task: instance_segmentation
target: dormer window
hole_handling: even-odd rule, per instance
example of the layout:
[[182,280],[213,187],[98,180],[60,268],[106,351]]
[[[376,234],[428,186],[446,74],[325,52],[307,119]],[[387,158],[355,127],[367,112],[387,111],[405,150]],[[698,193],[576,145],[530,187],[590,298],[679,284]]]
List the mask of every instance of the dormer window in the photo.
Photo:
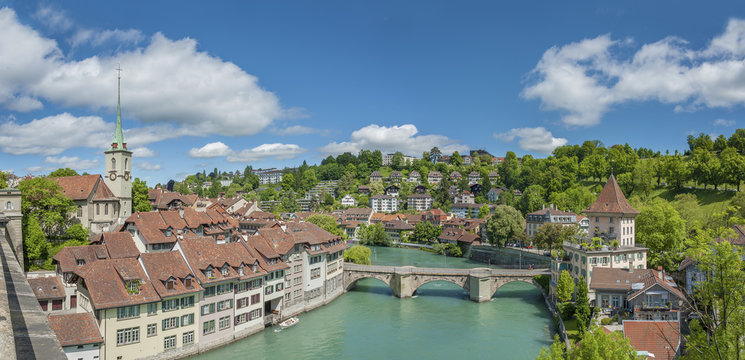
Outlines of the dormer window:
[[224,265],[221,270],[221,274],[224,276],[227,276],[229,270],[227,265]]
[[238,271],[239,275],[243,276],[244,274],[244,268],[242,264],[238,269]]
[[165,230],[165,235],[168,237],[172,236],[172,230],[173,229],[169,228]]
[[184,279],[184,283],[185,287],[189,289],[193,288],[192,279],[191,277],[188,277]]
[[207,278],[212,279],[214,278],[214,276],[212,268],[207,268],[209,269],[204,270],[204,273]]
[[170,291],[175,289],[175,281],[174,279],[170,279],[166,281],[166,289]]
[[140,292],[140,281],[138,280],[128,280],[126,284],[126,288],[128,293],[131,294],[139,294]]
[[81,266],[85,264],[85,260],[83,259],[77,259],[76,262],[78,266]]
[[255,263],[251,266],[251,268],[253,272],[257,272],[258,268],[258,266],[257,262]]

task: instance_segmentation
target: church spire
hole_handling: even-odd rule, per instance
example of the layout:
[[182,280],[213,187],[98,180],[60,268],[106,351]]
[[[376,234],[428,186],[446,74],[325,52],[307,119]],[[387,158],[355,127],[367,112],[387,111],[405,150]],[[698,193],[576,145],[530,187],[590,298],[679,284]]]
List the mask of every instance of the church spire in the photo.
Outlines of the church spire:
[[112,143],[111,150],[126,150],[126,142],[123,135],[121,120],[120,90],[121,76],[121,70],[120,66],[116,69],[118,73],[118,92],[117,115],[116,129],[115,131]]

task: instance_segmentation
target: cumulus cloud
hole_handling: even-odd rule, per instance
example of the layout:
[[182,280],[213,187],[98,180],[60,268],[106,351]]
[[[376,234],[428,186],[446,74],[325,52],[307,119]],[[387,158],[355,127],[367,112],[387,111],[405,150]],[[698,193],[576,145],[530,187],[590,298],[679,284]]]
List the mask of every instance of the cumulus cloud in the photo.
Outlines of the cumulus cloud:
[[61,168],[69,168],[77,170],[88,170],[99,166],[99,159],[92,160],[88,160],[82,159],[76,156],[71,157],[67,156],[55,157],[48,156],[44,161],[51,164],[55,164]]
[[161,165],[157,164],[153,164],[146,161],[142,161],[140,162],[136,162],[134,163],[137,168],[145,170],[149,170],[154,171],[161,170]]
[[227,162],[249,162],[260,161],[268,159],[283,160],[295,158],[300,154],[308,151],[295,144],[284,144],[280,143],[264,144],[258,146],[251,149],[244,149],[240,151],[235,151],[222,142],[207,143],[203,148],[192,148],[189,152],[189,156],[196,158],[203,158],[226,157]]
[[720,119],[716,119],[713,123],[714,126],[727,127],[734,127],[736,123],[734,120],[721,119],[720,117]]
[[[68,106],[87,107],[94,109],[106,108],[113,112],[116,106],[116,69],[120,62],[124,70],[122,80],[122,106],[124,115],[154,126],[169,126],[194,134],[216,134],[232,136],[257,134],[276,119],[293,113],[292,109],[283,109],[276,95],[258,86],[258,79],[234,64],[197,50],[197,41],[189,38],[172,40],[159,33],[151,36],[143,47],[120,49],[110,56],[94,56],[77,60],[67,60],[55,41],[44,37],[33,29],[20,23],[13,9],[3,8],[0,12],[0,53],[15,55],[0,57],[0,106],[16,111],[27,111],[40,109],[46,101]],[[93,43],[110,40],[138,42],[141,35],[137,30],[111,30],[101,32],[97,35],[80,34],[80,40]]]
[[93,46],[100,46],[107,43],[128,44],[136,45],[146,38],[144,34],[140,31],[135,29],[121,30],[119,29],[99,31],[91,29],[81,29],[73,35],[70,40],[72,47],[77,47],[85,44],[89,44]]
[[24,124],[18,122],[12,119],[0,124],[0,150],[15,155],[31,154],[42,155],[57,155],[72,147],[84,147],[103,148],[110,142],[113,131],[113,125],[105,122],[99,117],[95,116],[76,117],[68,113],[61,114],[33,120]]
[[223,156],[226,156],[231,153],[230,148],[225,144],[221,142],[212,142],[214,143],[209,143],[200,148],[192,148],[189,152],[189,156],[196,158],[211,158]]
[[136,147],[138,148],[133,148],[129,149],[133,152],[133,157],[144,158],[155,157],[156,155],[155,151],[152,150],[146,147]]
[[535,128],[514,128],[507,132],[498,134],[493,134],[495,138],[508,142],[512,142],[516,138],[518,138],[518,144],[522,150],[538,152],[545,154],[550,154],[554,149],[567,143],[567,139],[553,137],[551,132],[542,127],[537,127]]
[[631,40],[617,41],[607,34],[562,46],[555,46],[547,50],[530,74],[532,78],[522,93],[524,98],[540,100],[542,109],[562,112],[562,120],[566,125],[591,126],[598,124],[604,114],[611,110],[613,106],[632,101],[654,101],[675,105],[676,110],[696,110],[702,108],[730,107],[745,104],[745,41],[745,20],[731,19],[723,34],[713,38],[709,46],[703,49],[691,49],[684,39],[669,37],[653,43],[644,44],[626,57],[632,44]]
[[408,155],[416,156],[436,146],[444,153],[451,153],[455,151],[463,152],[468,150],[467,146],[458,143],[454,140],[442,135],[418,135],[418,130],[414,124],[407,124],[388,127],[372,124],[352,132],[350,141],[330,143],[318,149],[322,154],[334,155],[346,152],[356,153],[363,149],[380,150],[387,153],[399,151]]
[[46,5],[38,8],[36,12],[34,12],[33,17],[49,28],[58,31],[67,31],[73,27],[73,23],[62,10],[55,9],[50,6]]

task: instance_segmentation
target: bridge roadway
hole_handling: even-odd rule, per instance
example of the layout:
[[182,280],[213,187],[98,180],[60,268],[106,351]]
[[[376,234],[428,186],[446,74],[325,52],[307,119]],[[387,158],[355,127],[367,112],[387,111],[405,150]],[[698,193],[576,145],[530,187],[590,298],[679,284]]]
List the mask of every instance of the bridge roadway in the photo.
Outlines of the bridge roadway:
[[344,263],[344,279],[345,291],[353,288],[358,280],[365,278],[373,278],[381,280],[389,286],[398,298],[410,298],[420,286],[433,281],[445,281],[453,283],[461,287],[469,293],[469,297],[472,301],[481,302],[489,301],[496,291],[502,286],[510,282],[517,281],[525,282],[540,287],[532,277],[536,275],[550,274],[549,269],[524,270],[479,268],[465,269],[443,268],[425,268],[409,266],[399,266],[361,265],[349,263]]

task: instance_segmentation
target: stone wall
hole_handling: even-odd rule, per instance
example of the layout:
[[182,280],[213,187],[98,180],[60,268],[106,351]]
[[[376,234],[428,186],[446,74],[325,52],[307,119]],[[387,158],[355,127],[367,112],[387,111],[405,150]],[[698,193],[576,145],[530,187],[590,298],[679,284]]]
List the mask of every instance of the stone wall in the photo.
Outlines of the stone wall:
[[519,266],[521,262],[524,269],[531,264],[536,268],[548,268],[550,265],[550,257],[526,251],[522,251],[522,256],[520,250],[509,248],[500,248],[489,246],[472,246],[470,250],[470,259],[487,264],[496,265],[504,265],[510,267],[515,266]]

